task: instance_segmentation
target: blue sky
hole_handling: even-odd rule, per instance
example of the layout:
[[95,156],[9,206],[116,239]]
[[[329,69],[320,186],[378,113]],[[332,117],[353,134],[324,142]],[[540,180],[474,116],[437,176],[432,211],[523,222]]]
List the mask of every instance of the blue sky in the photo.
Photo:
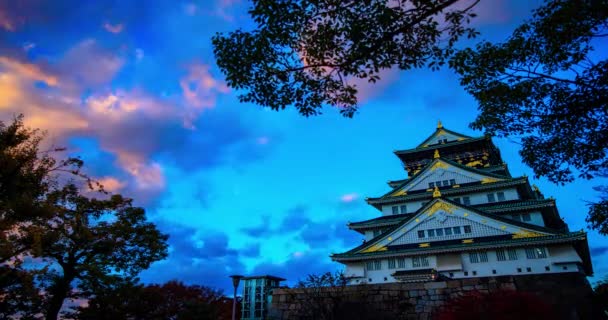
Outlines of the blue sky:
[[[25,1],[0,4],[0,120],[9,121],[16,113],[25,113],[27,124],[47,130],[49,144],[67,146],[70,152],[85,159],[87,172],[103,182],[107,189],[125,194],[147,209],[150,219],[171,236],[169,259],[156,263],[141,276],[145,282],[162,282],[173,279],[227,289],[231,286],[227,275],[271,273],[294,281],[307,274],[335,270],[341,266],[329,260],[329,253],[342,251],[360,243],[362,237],[346,228],[346,222],[376,217],[381,213],[364,203],[364,197],[381,195],[389,189],[385,181],[406,176],[393,150],[412,148],[434,131],[438,119],[448,128],[469,135],[481,135],[467,128],[477,114],[475,101],[462,90],[455,75],[449,70],[434,72],[423,70],[386,72],[378,85],[360,87],[361,109],[353,119],[342,118],[337,110],[327,109],[321,117],[303,118],[291,109],[277,112],[238,102],[235,92],[226,86],[215,64],[209,37],[213,34],[251,26],[245,0],[176,1]],[[499,1],[487,1],[478,7],[479,16],[475,23],[483,39],[503,41],[540,1]],[[593,201],[597,195],[591,188],[600,181],[581,181],[558,187],[542,179],[534,181],[546,195],[556,197],[560,212],[573,231],[585,228],[586,201]],[[608,240],[592,231],[588,234],[597,279],[608,275]],[[514,175],[534,175],[521,163],[516,142],[495,140]]]

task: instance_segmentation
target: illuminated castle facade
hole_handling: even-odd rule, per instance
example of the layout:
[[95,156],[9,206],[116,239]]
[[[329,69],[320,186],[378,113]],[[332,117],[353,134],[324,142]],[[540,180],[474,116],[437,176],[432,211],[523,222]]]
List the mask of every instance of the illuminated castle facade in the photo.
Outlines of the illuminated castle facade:
[[489,136],[471,137],[448,130],[439,123],[435,132],[414,149],[395,151],[407,172],[407,179],[387,182],[392,190],[380,197],[368,198],[367,202],[383,213],[379,218],[347,224],[349,228],[365,236],[364,243],[346,252],[332,255],[332,259],[345,265],[345,273],[351,284],[430,281],[439,279],[576,272],[591,276],[592,268],[585,232],[570,232],[559,215],[554,199],[545,199],[536,186],[531,186],[526,176],[512,177],[499,152]]

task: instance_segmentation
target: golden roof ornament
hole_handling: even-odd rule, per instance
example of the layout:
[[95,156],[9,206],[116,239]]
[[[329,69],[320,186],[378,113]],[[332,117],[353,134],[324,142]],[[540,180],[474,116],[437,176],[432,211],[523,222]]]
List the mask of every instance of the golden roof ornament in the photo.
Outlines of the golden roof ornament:
[[434,153],[434,156],[433,156],[435,159],[440,158],[439,150],[437,148]]
[[443,128],[443,126],[440,120],[438,120],[437,127],[437,129],[439,129]]
[[441,197],[441,193],[438,187],[436,185],[433,192],[433,198],[436,198]]

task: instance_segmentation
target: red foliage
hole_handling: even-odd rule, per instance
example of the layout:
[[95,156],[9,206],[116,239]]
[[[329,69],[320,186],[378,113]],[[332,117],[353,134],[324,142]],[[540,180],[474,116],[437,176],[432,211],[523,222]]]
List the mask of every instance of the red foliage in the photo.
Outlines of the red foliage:
[[529,293],[513,291],[500,291],[489,293],[482,293],[474,291],[463,296],[448,301],[436,316],[436,320],[474,320],[478,319],[505,320],[546,319],[555,319],[555,313],[551,307],[537,296]]

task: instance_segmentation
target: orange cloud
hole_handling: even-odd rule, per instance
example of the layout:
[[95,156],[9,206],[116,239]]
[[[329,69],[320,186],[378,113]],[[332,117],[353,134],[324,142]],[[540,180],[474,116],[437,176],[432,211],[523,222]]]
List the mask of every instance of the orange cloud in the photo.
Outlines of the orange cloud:
[[14,59],[8,57],[4,57],[0,56],[0,66],[4,69],[8,71],[16,74],[20,77],[25,78],[32,80],[44,82],[47,86],[58,86],[58,80],[56,76],[47,73],[43,71],[36,65],[28,63],[24,63]]
[[117,179],[116,178],[107,176],[102,178],[98,179],[98,182],[103,186],[105,191],[111,192],[115,192],[120,190],[124,188],[126,184],[126,183]]

